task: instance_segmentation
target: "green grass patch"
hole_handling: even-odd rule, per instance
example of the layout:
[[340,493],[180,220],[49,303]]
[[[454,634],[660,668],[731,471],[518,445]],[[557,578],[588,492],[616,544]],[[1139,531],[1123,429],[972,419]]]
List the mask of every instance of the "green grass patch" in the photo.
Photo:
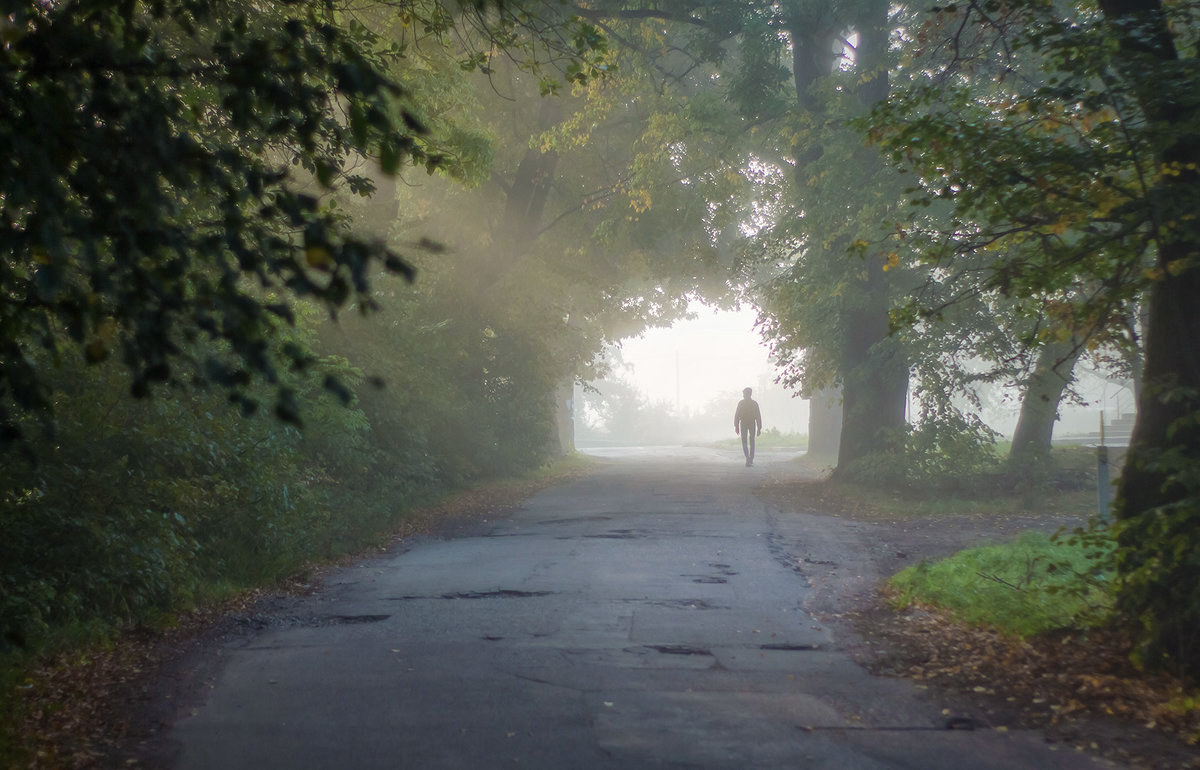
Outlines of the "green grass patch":
[[1111,579],[1112,542],[1098,533],[1067,539],[1028,532],[1010,543],[972,548],[936,562],[923,562],[898,573],[889,583],[899,607],[919,603],[942,607],[965,622],[993,627],[1021,638],[1064,629],[1083,629],[1099,625],[1108,617],[1112,604]]

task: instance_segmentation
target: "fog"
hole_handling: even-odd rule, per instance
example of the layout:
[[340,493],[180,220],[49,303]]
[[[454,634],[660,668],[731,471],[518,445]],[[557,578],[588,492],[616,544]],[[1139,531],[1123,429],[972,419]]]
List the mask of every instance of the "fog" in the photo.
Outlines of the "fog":
[[775,383],[776,370],[755,326],[756,312],[752,307],[728,312],[693,304],[693,318],[625,340],[609,356],[614,369],[607,380],[593,384],[599,393],[577,392],[576,429],[579,443],[625,442],[669,444],[732,438],[732,417],[743,388],[751,387],[763,413],[764,429],[801,435],[807,432],[808,404]]
[[[605,380],[591,384],[599,392],[576,391],[576,434],[580,445],[614,443],[669,444],[713,441],[732,437],[732,414],[744,387],[751,387],[763,411],[764,429],[802,435],[808,432],[809,404],[774,382],[777,372],[755,326],[756,311],[752,308],[730,311],[692,305],[693,318],[627,339],[608,353],[613,372]],[[1076,372],[1077,403],[1063,403],[1055,430],[1056,441],[1092,440],[1098,432],[1102,416],[1108,426],[1135,411],[1131,384],[1111,377],[1082,363]],[[1004,437],[1011,436],[1018,417],[1017,391],[996,386],[983,392],[981,418]]]

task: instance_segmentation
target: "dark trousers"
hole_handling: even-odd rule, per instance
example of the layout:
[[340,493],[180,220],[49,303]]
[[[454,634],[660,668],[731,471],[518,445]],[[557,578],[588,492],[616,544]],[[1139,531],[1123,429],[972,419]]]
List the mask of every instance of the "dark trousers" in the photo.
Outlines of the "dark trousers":
[[742,445],[745,457],[748,461],[753,461],[755,453],[755,440],[756,434],[753,427],[743,427],[741,430],[741,437]]

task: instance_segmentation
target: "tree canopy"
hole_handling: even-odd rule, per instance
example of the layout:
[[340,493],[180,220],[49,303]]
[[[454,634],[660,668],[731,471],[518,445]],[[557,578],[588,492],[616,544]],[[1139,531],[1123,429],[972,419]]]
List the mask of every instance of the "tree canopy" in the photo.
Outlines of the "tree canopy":
[[[375,185],[356,161],[367,157],[387,176],[413,164],[433,171],[454,161],[442,137],[435,142],[399,64],[406,57],[404,41],[381,34],[332,4],[299,1],[267,5],[209,0],[115,3],[84,0],[68,4],[9,3],[3,18],[0,148],[5,163],[0,190],[0,247],[5,249],[0,307],[0,430],[7,441],[19,436],[18,416],[49,406],[43,371],[64,356],[81,355],[93,362],[115,354],[134,372],[133,395],[146,395],[155,382],[219,384],[248,413],[258,406],[246,388],[255,377],[277,383],[280,368],[305,368],[312,355],[279,336],[278,326],[294,322],[292,299],[303,296],[336,311],[353,298],[360,309],[371,310],[370,273],[377,267],[412,277],[412,263],[381,240],[355,235],[323,195],[334,188],[370,195]],[[565,75],[576,82],[588,77],[588,50],[600,39],[556,16],[542,27],[541,50],[570,56]],[[444,34],[460,15],[437,2],[385,7],[393,24]],[[466,8],[475,30],[491,33],[519,53],[518,27],[532,23],[482,4]],[[277,390],[276,413],[287,420],[297,419],[293,393],[283,386]],[[187,347],[198,338],[213,342],[198,359]],[[463,66],[483,66],[483,53],[471,52]]]

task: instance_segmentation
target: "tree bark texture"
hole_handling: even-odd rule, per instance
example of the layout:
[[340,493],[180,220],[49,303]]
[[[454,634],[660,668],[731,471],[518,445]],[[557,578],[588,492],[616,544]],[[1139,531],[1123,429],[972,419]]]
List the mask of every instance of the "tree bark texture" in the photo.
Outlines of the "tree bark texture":
[[[1187,230],[1171,233],[1159,240],[1158,265],[1162,278],[1153,285],[1148,299],[1144,335],[1144,361],[1136,421],[1122,477],[1120,509],[1129,517],[1168,503],[1179,493],[1165,490],[1162,472],[1152,467],[1155,455],[1173,448],[1191,456],[1200,454],[1200,428],[1195,417],[1200,404],[1200,264],[1200,239],[1194,226]],[[1195,214],[1188,202],[1200,202],[1200,142],[1196,123],[1200,115],[1194,101],[1177,98],[1180,93],[1155,79],[1143,77],[1138,97],[1149,121],[1160,126],[1163,142],[1157,159],[1160,165],[1177,164],[1181,172],[1162,176],[1155,224],[1160,227],[1180,214]],[[1179,61],[1158,0],[1103,0],[1099,3],[1107,18],[1122,31],[1121,47],[1132,69],[1147,60],[1167,67]],[[1185,211],[1175,211],[1182,201]]]

